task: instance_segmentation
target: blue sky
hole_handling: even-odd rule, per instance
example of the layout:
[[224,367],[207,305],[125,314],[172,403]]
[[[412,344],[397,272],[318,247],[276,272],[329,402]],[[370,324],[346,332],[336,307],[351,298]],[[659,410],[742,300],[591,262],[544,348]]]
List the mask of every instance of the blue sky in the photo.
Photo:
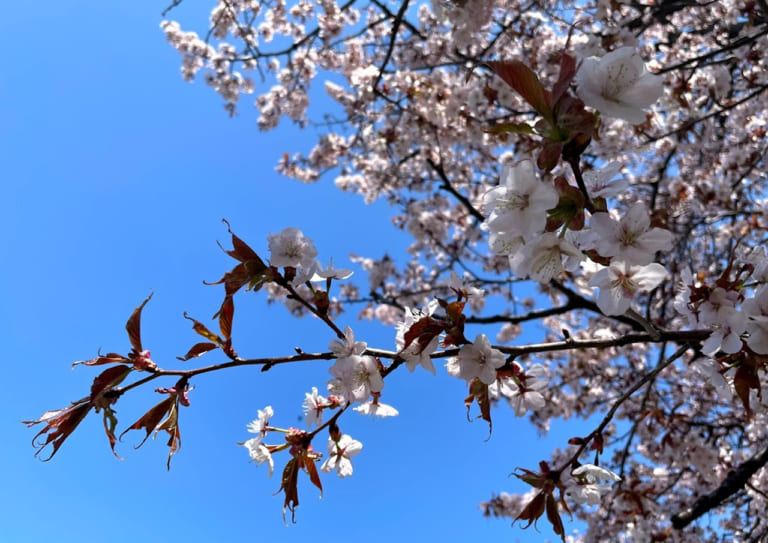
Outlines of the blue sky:
[[[355,474],[350,480],[324,475],[324,498],[303,478],[296,525],[283,525],[278,474],[287,457],[277,456],[277,474],[268,480],[266,469],[249,464],[245,449],[235,444],[248,438],[246,426],[266,404],[274,406],[276,426],[299,425],[304,393],[328,380],[326,362],[275,368],[266,374],[246,367],[196,378],[191,407],[181,412],[182,449],[165,472],[166,447],[160,438],[135,451],[138,433],[117,446],[123,462],[111,455],[98,416],[90,415],[50,463],[35,460],[30,442],[35,432],[19,423],[84,396],[98,370],[69,364],[95,356],[98,350],[127,352],[130,348],[123,324],[132,311],[151,291],[155,294],[143,314],[143,342],[161,367],[185,367],[174,359],[198,341],[182,312],[206,322],[221,303],[222,288],[203,286],[202,280],[217,280],[233,263],[215,244],[229,242],[222,218],[228,219],[237,234],[266,256],[266,235],[294,225],[313,238],[323,260],[346,266],[349,252],[379,257],[385,250],[396,257],[407,242],[390,226],[386,205],[365,206],[359,198],[336,191],[330,178],[309,186],[278,176],[273,169],[280,154],[310,148],[316,133],[285,128],[265,135],[256,129],[256,111],[244,103],[239,117],[229,119],[215,94],[202,83],[186,84],[179,75],[179,55],[166,43],[159,27],[164,2],[42,2],[31,9],[20,2],[10,3],[0,24],[6,60],[0,80],[0,157],[4,168],[0,287],[0,320],[4,341],[4,392],[0,395],[1,465],[4,492],[0,493],[0,524],[5,542],[73,542],[96,537],[113,542],[306,541],[308,537],[365,539],[369,543],[420,538],[427,530],[433,539],[539,541],[552,536],[544,522],[540,533],[509,528],[509,521],[482,518],[477,505],[496,491],[522,488],[508,477],[516,466],[533,467],[575,431],[557,432],[555,439],[539,440],[534,429],[504,408],[494,412],[494,434],[488,442],[486,425],[465,421],[464,384],[443,374],[400,372],[387,379],[383,400],[401,410],[400,418],[374,421],[351,412],[341,420],[341,429],[364,443],[363,453],[354,458]],[[325,350],[332,334],[315,320],[294,320],[283,307],[267,307],[261,295],[236,298],[235,345],[241,355],[255,357]],[[338,319],[375,347],[393,348],[394,330],[356,321],[357,307]],[[115,406],[123,429],[161,398],[149,389],[128,394]],[[187,0],[176,15],[189,25],[206,19],[209,3]],[[214,352],[198,363],[222,361]]]

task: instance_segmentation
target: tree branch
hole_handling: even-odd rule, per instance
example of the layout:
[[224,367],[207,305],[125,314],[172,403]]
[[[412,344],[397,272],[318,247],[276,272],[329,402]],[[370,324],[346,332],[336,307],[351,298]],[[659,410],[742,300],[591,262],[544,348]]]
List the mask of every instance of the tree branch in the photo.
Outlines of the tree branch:
[[753,475],[768,462],[768,445],[734,470],[730,471],[721,484],[713,491],[697,499],[692,506],[672,516],[671,521],[674,528],[679,531],[712,509],[718,506],[745,486]]

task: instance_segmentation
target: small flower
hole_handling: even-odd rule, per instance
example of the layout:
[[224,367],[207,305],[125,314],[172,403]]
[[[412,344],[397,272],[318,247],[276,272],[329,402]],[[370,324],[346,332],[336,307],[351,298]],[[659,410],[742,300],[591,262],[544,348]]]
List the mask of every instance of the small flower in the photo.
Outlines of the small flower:
[[514,363],[514,377],[497,381],[489,390],[492,394],[505,397],[517,416],[520,417],[525,415],[527,411],[535,411],[544,407],[546,403],[541,391],[549,386],[548,373],[547,369],[541,364],[534,364],[525,371],[520,364]]
[[345,434],[336,441],[329,437],[328,446],[328,450],[329,456],[321,467],[321,471],[328,473],[336,469],[339,477],[341,478],[352,475],[353,471],[353,467],[350,458],[359,453],[362,449],[362,443],[353,439],[349,435]]
[[347,357],[353,355],[360,355],[367,349],[367,342],[357,342],[356,343],[354,333],[349,325],[345,329],[344,343],[334,338],[329,344],[329,348],[338,358]]
[[248,441],[254,441],[253,446],[261,442],[269,430],[268,426],[269,424],[269,419],[274,415],[272,406],[268,406],[263,410],[258,410],[257,415],[257,419],[248,424],[248,431],[252,433],[258,434],[258,436]]
[[447,367],[449,373],[470,382],[476,377],[485,384],[490,385],[496,380],[496,370],[506,364],[506,356],[498,350],[492,348],[488,339],[484,334],[479,334],[473,343],[462,346],[457,357],[448,362]]
[[462,296],[470,305],[475,304],[479,301],[483,301],[484,290],[473,286],[465,284],[456,272],[452,270],[450,276],[448,283],[449,288],[458,296]]
[[591,170],[583,172],[583,177],[590,196],[594,198],[601,197],[605,198],[617,196],[624,193],[629,188],[629,182],[624,178],[614,181],[610,181],[620,173],[623,164],[613,161],[596,170]]
[[[554,233],[550,232],[542,234],[528,243],[514,256],[510,257],[510,262],[515,273],[521,277],[529,276],[533,280],[543,283],[547,283],[565,269],[572,271],[576,270],[583,257],[581,251],[572,243]],[[563,257],[565,257],[565,267],[563,263]]]
[[374,394],[374,399],[354,408],[356,412],[366,415],[377,416],[382,418],[399,415],[399,411],[393,407],[389,405],[378,402],[378,395]]
[[596,248],[601,256],[613,257],[631,264],[647,264],[652,261],[656,251],[671,249],[673,238],[672,233],[667,230],[655,227],[650,228],[650,215],[644,204],[638,203],[629,209],[626,213],[618,222],[612,219],[608,213],[600,212],[593,215],[590,222],[590,227],[596,239]]
[[600,482],[617,482],[622,479],[616,474],[604,468],[591,464],[585,464],[572,471],[571,474],[573,477],[570,481],[571,485],[566,489],[565,493],[577,503],[585,503],[589,505],[595,505],[599,504],[602,496],[611,490],[611,485],[597,483]]
[[746,341],[751,350],[759,354],[768,354],[768,286],[763,285],[755,291],[755,296],[746,300],[743,304],[743,310],[748,318],[746,325],[746,330],[748,334]]
[[323,415],[323,410],[328,404],[328,400],[322,396],[318,395],[318,391],[316,387],[312,387],[312,393],[305,393],[305,398],[303,406],[306,422],[309,428],[315,425],[319,427],[322,423]]
[[268,462],[269,473],[269,477],[271,477],[274,471],[274,461],[268,447],[261,443],[259,438],[251,438],[242,444],[247,448],[252,461],[256,462],[259,465],[265,462]]
[[336,378],[329,383],[329,390],[339,394],[349,403],[366,400],[372,392],[379,392],[383,389],[384,383],[376,360],[369,356],[352,355],[340,358],[329,368],[329,372]]
[[585,104],[598,110],[601,114],[624,119],[634,124],[642,123],[645,119],[644,109],[654,103],[663,94],[662,79],[646,70],[643,60],[631,47],[622,47],[601,57],[589,57],[583,61],[575,77],[577,93]]
[[504,165],[501,175],[500,184],[485,194],[484,203],[488,216],[486,225],[492,231],[519,235],[526,239],[544,230],[547,219],[547,211],[557,205],[559,198],[554,187],[537,179],[532,161],[526,160],[516,165]]
[[269,234],[268,241],[270,253],[270,265],[277,267],[288,267],[310,269],[314,268],[314,259],[318,254],[311,239],[305,237],[300,229],[292,227],[288,227],[278,234]]
[[336,269],[333,264],[333,260],[331,259],[327,267],[323,269],[316,268],[310,280],[313,282],[320,282],[325,281],[328,279],[332,279],[343,280],[348,278],[353,274],[353,270],[343,269]]
[[589,282],[589,286],[599,287],[600,291],[597,302],[598,306],[605,315],[622,315],[629,309],[632,299],[637,292],[651,290],[661,283],[667,275],[666,269],[658,263],[652,263],[645,266],[630,266],[621,262],[613,262],[610,266],[602,269],[595,273]]

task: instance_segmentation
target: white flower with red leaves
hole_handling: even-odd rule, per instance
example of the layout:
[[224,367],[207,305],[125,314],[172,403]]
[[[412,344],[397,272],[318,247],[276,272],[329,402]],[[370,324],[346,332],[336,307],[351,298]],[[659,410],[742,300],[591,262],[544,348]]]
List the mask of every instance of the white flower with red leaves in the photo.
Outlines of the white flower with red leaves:
[[361,442],[353,439],[347,434],[343,434],[337,441],[330,437],[328,443],[328,451],[329,455],[321,467],[321,471],[328,473],[335,469],[339,477],[342,478],[352,475],[353,471],[353,467],[350,459],[361,451],[363,446]]
[[541,391],[549,386],[549,372],[542,364],[533,364],[525,371],[520,364],[513,362],[514,377],[499,379],[489,387],[489,393],[494,397],[505,397],[518,417],[524,416],[528,411],[535,411],[544,407],[546,403]]
[[420,343],[418,338],[414,339],[408,346],[404,348],[405,342],[405,335],[410,330],[413,325],[423,318],[431,316],[437,308],[439,304],[437,300],[433,300],[420,310],[405,307],[404,321],[397,323],[396,345],[398,349],[398,353],[405,362],[408,369],[412,373],[419,364],[435,376],[436,372],[430,355],[436,351],[439,344],[439,334],[434,336],[426,345]]
[[574,79],[577,86],[577,93],[585,104],[599,111],[602,115],[624,119],[634,124],[639,124],[645,121],[646,115],[644,109],[655,103],[663,93],[663,82],[661,78],[648,72],[642,59],[632,47],[622,47],[601,57],[589,57],[583,61]]

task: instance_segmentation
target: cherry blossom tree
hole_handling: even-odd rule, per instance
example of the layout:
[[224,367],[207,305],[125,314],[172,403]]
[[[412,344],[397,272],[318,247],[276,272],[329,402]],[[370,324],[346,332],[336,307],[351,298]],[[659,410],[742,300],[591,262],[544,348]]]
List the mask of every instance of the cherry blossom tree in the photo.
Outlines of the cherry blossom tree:
[[[768,4],[763,0],[662,1],[608,0],[436,0],[426,2],[366,0],[215,0],[208,29],[186,30],[183,22],[163,21],[160,28],[180,55],[184,79],[203,80],[220,95],[227,113],[235,115],[254,94],[260,130],[268,131],[282,122],[319,126],[323,133],[309,154],[287,152],[277,166],[281,173],[308,183],[332,176],[338,189],[359,194],[366,203],[382,199],[391,205],[394,225],[413,237],[406,255],[356,258],[368,275],[363,285],[316,250],[310,235],[292,227],[268,235],[269,255],[258,253],[231,231],[233,267],[217,283],[224,292],[216,331],[187,315],[201,342],[188,347],[183,361],[220,355],[226,360],[193,369],[170,369],[172,361],[154,361],[142,342],[140,322],[148,297],[127,320],[131,352],[102,354],[76,364],[103,367],[85,398],[28,422],[40,428],[34,441],[50,459],[91,410],[100,414],[112,450],[119,438],[115,403],[136,388],[157,385],[161,400],[123,431],[168,436],[169,462],[180,446],[180,412],[189,405],[191,385],[207,373],[245,365],[272,366],[308,360],[328,360],[329,379],[305,394],[306,429],[287,427],[269,405],[254,414],[242,444],[254,462],[280,471],[285,510],[294,515],[301,473],[322,491],[322,472],[352,477],[355,454],[366,454],[362,443],[341,429],[351,410],[380,417],[398,416],[397,406],[385,404],[387,375],[400,370],[441,373],[467,381],[467,406],[490,424],[494,409],[511,409],[545,432],[553,419],[577,417],[596,421],[591,433],[574,436],[536,466],[519,466],[514,474],[530,488],[524,495],[496,492],[482,506],[486,515],[511,518],[524,529],[544,519],[564,542],[570,517],[584,520],[586,531],[571,541],[768,541],[768,255],[763,245],[768,234],[765,200],[768,92]],[[315,316],[295,326],[327,326],[330,344],[326,352],[241,356],[231,332],[236,302],[246,290],[286,306],[296,317]],[[374,346],[355,336],[350,308],[391,328],[391,344]],[[336,105],[330,112],[311,109],[312,85],[321,86]],[[539,343],[517,344],[522,329],[534,325],[547,330]],[[467,327],[485,330],[469,340]],[[710,513],[715,522],[697,522]]]

